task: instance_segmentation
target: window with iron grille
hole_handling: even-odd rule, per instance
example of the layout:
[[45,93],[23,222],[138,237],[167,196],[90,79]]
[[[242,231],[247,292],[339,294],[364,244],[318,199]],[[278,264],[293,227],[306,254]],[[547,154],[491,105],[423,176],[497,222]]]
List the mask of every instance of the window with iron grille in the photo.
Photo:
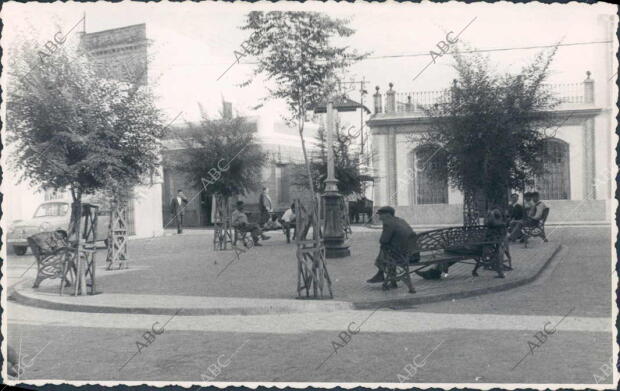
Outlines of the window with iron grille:
[[552,138],[544,141],[544,173],[536,179],[536,187],[540,194],[541,199],[548,200],[566,200],[570,199],[570,164],[569,147],[568,143],[558,139]]
[[445,150],[433,145],[422,145],[412,151],[410,161],[411,163],[413,204],[435,204],[448,203],[447,163]]

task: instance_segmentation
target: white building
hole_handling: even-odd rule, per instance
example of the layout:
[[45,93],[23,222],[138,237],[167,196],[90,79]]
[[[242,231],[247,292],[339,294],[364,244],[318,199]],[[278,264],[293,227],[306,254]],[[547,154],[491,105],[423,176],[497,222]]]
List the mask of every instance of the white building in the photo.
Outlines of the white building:
[[[571,84],[548,85],[562,102],[554,111],[560,125],[555,137],[547,139],[547,147],[553,151],[554,159],[545,163],[549,172],[536,185],[541,197],[550,208],[549,223],[611,223],[612,181],[616,171],[614,160],[617,88],[615,84],[617,65],[614,48],[616,19],[612,16],[601,16],[596,22],[601,34],[609,43],[592,48],[592,66],[583,70],[584,79]],[[375,153],[374,167],[376,174],[374,206],[391,205],[396,208],[397,214],[415,225],[460,225],[463,220],[463,196],[460,191],[449,186],[447,182],[428,177],[427,171],[414,169],[414,162],[430,158],[434,150],[414,140],[428,128],[429,120],[418,106],[434,104],[446,90],[397,93],[390,83],[389,89],[382,95],[378,86],[374,98],[374,114],[369,121]],[[432,158],[433,164],[442,164],[440,154]]]

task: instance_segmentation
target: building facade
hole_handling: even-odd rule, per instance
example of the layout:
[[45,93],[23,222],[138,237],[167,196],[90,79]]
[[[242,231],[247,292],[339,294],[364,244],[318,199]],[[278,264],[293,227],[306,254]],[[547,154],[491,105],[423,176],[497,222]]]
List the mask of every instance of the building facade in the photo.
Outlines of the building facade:
[[[295,198],[306,199],[308,192],[296,185],[296,172],[304,162],[303,154],[296,129],[289,126],[283,122],[273,121],[270,116],[259,116],[247,117],[248,122],[255,127],[257,134],[257,141],[268,156],[268,162],[262,171],[261,180],[262,186],[267,187],[274,211],[282,211],[288,208]],[[172,136],[165,141],[165,155],[163,171],[163,189],[161,201],[161,211],[164,227],[172,227],[174,223],[173,217],[169,207],[178,190],[182,189],[188,199],[188,203],[185,209],[184,222],[185,227],[207,227],[213,224],[215,209],[213,197],[205,193],[202,188],[198,188],[187,176],[184,172],[174,169],[171,161],[176,161],[183,152],[184,146],[179,140]],[[257,218],[260,189],[243,196],[235,197],[234,201],[241,200],[246,204],[245,210],[250,215],[250,219]],[[312,140],[318,127],[310,123],[306,133],[308,148],[313,149]],[[183,131],[182,127],[176,127],[170,130],[172,134]]]
[[[612,136],[614,129],[609,87],[604,81],[596,83],[592,74],[587,71],[585,79],[578,83],[546,86],[560,99],[561,104],[552,111],[559,125],[554,135],[544,141],[550,156],[544,163],[547,172],[537,180],[533,189],[539,191],[542,198],[551,210],[548,221],[552,223],[609,223],[611,219],[612,175],[615,171],[612,156]],[[449,185],[448,181],[431,177],[428,170],[419,169],[421,164],[431,164],[440,169],[446,165],[445,151],[434,146],[421,144],[420,137],[429,129],[429,118],[424,114],[422,107],[431,105],[442,99],[448,91],[421,91],[410,93],[397,93],[390,82],[388,90],[382,95],[377,87],[374,96],[374,114],[369,121],[375,153],[374,167],[376,172],[375,205],[393,205],[399,215],[416,225],[426,226],[461,225],[463,220],[463,193]]]
[[[84,51],[95,65],[98,73],[101,77],[115,80],[148,88],[148,43],[145,24],[139,24],[119,28],[90,33],[80,32],[80,50]],[[148,185],[135,186],[134,191],[134,197],[128,202],[127,214],[128,234],[137,237],[144,237],[159,236],[163,234],[161,216],[153,211],[161,209],[162,175],[154,175],[147,181]]]

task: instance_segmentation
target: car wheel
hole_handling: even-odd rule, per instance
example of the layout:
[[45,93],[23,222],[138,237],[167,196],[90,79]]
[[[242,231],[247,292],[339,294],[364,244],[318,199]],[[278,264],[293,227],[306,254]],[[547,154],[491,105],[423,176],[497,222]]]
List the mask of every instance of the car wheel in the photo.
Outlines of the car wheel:
[[16,255],[21,256],[25,255],[26,251],[27,251],[27,247],[23,246],[14,246],[13,248]]

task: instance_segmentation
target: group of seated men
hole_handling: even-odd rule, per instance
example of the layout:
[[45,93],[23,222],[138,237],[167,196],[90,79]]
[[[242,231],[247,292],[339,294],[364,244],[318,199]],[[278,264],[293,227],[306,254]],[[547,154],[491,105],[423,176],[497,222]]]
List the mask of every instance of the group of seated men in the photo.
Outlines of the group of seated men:
[[[270,219],[266,219],[263,224],[251,223],[249,221],[247,215],[244,210],[244,201],[237,201],[235,208],[231,216],[231,225],[237,230],[241,232],[246,232],[250,233],[255,246],[262,246],[259,240],[268,240],[270,237],[264,234],[263,230],[270,228],[269,224],[274,224],[275,222]],[[290,208],[286,210],[282,217],[278,221],[284,229],[289,229],[295,225],[295,206],[293,203]]]
[[524,194],[524,204],[522,207],[518,202],[518,194],[512,194],[507,215],[508,217],[508,223],[509,241],[523,240],[522,227],[535,227],[539,225],[546,207],[543,201],[540,200],[540,194],[537,192],[528,192]]

